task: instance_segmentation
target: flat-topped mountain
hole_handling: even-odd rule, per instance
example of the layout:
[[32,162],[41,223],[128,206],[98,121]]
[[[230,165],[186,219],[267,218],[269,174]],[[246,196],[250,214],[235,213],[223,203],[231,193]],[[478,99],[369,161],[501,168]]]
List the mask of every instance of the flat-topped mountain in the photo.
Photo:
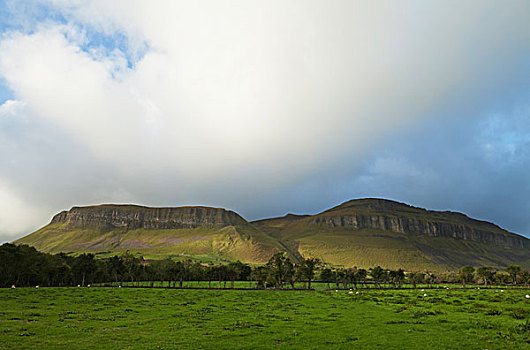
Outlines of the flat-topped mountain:
[[48,225],[33,233],[16,241],[17,244],[29,244],[40,250],[53,253],[62,252],[74,253],[79,252],[89,252],[109,255],[129,250],[154,258],[173,256],[183,256],[212,261],[223,261],[240,260],[252,263],[263,263],[273,254],[283,248],[276,240],[257,230],[238,214],[232,211],[220,208],[202,207],[176,207],[156,208],[134,205],[105,204],[101,205],[73,208],[55,215]]
[[68,211],[64,211],[54,216],[51,223],[64,223],[65,227],[74,228],[121,228],[129,230],[140,229],[176,229],[206,227],[217,227],[241,225],[247,224],[247,221],[235,212],[220,208],[202,207],[164,207],[156,208],[133,205],[97,205],[99,206],[75,207]]
[[102,205],[73,208],[55,215],[50,224],[31,234],[16,241],[17,244],[28,244],[47,252],[90,252],[109,255],[129,250],[151,257],[181,256],[209,260],[239,260],[251,263],[265,263],[274,252],[285,250],[294,258],[314,257],[333,265],[368,267],[379,265],[390,268],[404,268],[410,270],[444,270],[457,268],[464,265],[503,266],[514,264],[530,267],[530,239],[507,231],[491,223],[470,218],[461,213],[426,210],[390,200],[368,198],[352,200],[315,215],[297,215],[291,214],[281,217],[248,222],[237,213],[221,208],[199,207],[155,208],[133,205]]

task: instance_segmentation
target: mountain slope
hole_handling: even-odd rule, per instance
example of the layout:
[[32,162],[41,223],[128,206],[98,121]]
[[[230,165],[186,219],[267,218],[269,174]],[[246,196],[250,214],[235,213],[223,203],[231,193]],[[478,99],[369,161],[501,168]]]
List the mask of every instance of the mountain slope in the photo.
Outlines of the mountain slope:
[[472,219],[461,213],[432,211],[389,200],[368,198],[349,201],[316,215],[287,215],[283,217],[248,222],[235,212],[218,208],[201,207],[151,208],[132,205],[104,205],[74,208],[57,214],[48,225],[33,233],[16,241],[17,244],[28,244],[46,252],[92,252],[102,254],[113,254],[129,250],[154,258],[180,256],[217,261],[239,260],[251,263],[264,263],[277,251],[286,250],[292,258],[314,257],[332,265],[355,266],[367,268],[379,265],[388,268],[404,268],[408,270],[442,270],[455,269],[464,265],[505,266],[512,264],[530,267],[530,239],[506,231],[491,223]]
[[235,212],[218,208],[200,207],[152,208],[133,205],[101,205],[86,207],[75,207],[68,211],[64,211],[54,216],[50,224],[31,234],[16,241],[15,243],[32,245],[40,250],[54,253],[65,252],[119,253],[129,250],[154,258],[177,255],[208,260],[240,260],[252,263],[265,263],[273,253],[283,249],[280,243],[255,228]]
[[505,266],[514,263],[530,267],[530,240],[502,229],[491,223],[472,219],[460,213],[431,211],[388,200],[367,198],[349,201],[321,213],[310,216],[289,216],[252,222],[271,236],[281,241],[287,246],[297,250],[304,257],[316,257],[330,264],[347,266],[370,267],[377,265],[393,268],[402,267],[409,270],[436,270],[453,269],[465,265]]

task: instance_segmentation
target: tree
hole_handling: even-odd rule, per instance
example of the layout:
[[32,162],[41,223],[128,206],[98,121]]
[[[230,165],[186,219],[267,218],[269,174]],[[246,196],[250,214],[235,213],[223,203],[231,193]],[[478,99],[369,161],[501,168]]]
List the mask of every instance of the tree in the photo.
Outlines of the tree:
[[286,268],[286,253],[282,252],[278,252],[271,257],[266,265],[268,269],[268,273],[267,280],[270,284],[277,288],[283,288],[285,280]]
[[520,271],[521,271],[521,267],[518,265],[511,265],[504,269],[510,276],[513,282],[513,284],[516,284],[517,282],[517,276]]
[[107,270],[110,276],[114,279],[117,284],[119,279],[121,283],[122,281],[123,283],[123,276],[125,273],[125,267],[124,267],[122,258],[115,255],[106,261],[107,266]]
[[338,269],[334,271],[334,279],[336,286],[336,288],[340,288],[340,284],[343,284],[343,288],[346,288],[344,284],[344,282],[346,278],[346,274],[344,270],[345,269]]
[[480,267],[476,270],[476,274],[478,278],[482,279],[484,285],[487,285],[489,280],[490,282],[493,280],[495,273],[495,271],[490,267]]
[[333,275],[335,284],[336,284],[336,288],[340,288],[340,284],[344,278],[345,273],[344,272],[342,269],[337,269],[339,270],[335,270]]
[[320,275],[320,280],[327,283],[328,288],[329,290],[330,286],[329,284],[332,280],[333,276],[331,269],[327,268],[325,268],[321,270]]
[[213,266],[208,266],[203,269],[205,269],[204,274],[205,277],[208,281],[208,287],[210,290],[212,281],[215,277],[215,267]]
[[314,278],[314,276],[315,266],[318,261],[313,258],[309,258],[302,262],[302,277],[306,279],[308,282],[308,289],[311,289],[311,283]]
[[299,270],[300,272],[300,270],[299,266],[295,266],[290,260],[291,259],[287,258],[284,263],[284,277],[286,281],[290,284],[292,289],[296,288],[295,287],[295,283],[300,275]]
[[362,269],[358,269],[355,273],[355,279],[361,283],[361,288],[363,285],[366,286],[366,279],[368,274],[366,270],[361,268]]
[[237,262],[232,262],[228,265],[227,270],[228,276],[229,276],[232,283],[232,288],[234,288],[234,282],[235,280],[244,281],[248,280],[249,277],[251,272],[250,266],[239,261],[235,261]]
[[417,284],[424,282],[425,278],[425,274],[420,272],[412,272],[407,275],[407,278],[409,281],[413,286],[413,288],[417,288]]
[[140,259],[135,257],[128,249],[121,257],[126,275],[128,276],[133,284],[139,272],[140,268]]
[[71,266],[69,265],[65,262],[63,262],[59,259],[60,264],[57,268],[56,270],[56,274],[55,283],[51,285],[56,285],[60,286],[67,285],[72,278]]
[[417,287],[417,283],[415,279],[416,272],[411,272],[406,275],[406,277],[407,281],[412,284],[413,288],[415,288]]
[[425,282],[430,286],[434,283],[436,283],[437,277],[434,273],[430,272],[432,273],[427,272],[425,276]]
[[224,281],[224,288],[226,288],[226,281],[228,273],[226,265],[220,265],[216,267],[216,268],[218,283],[218,288],[221,288],[221,282]]
[[262,266],[257,266],[259,267],[254,267],[251,272],[251,279],[255,280],[257,282],[256,284],[256,288],[258,289],[265,288],[265,282],[267,278],[267,274],[266,267]]
[[162,277],[168,281],[168,286],[169,288],[172,284],[174,288],[175,287],[176,281],[178,274],[178,269],[177,262],[173,260],[169,259],[166,259],[162,265],[162,267],[161,265],[162,271],[159,272],[164,276]]
[[525,284],[529,284],[530,282],[530,272],[529,270],[525,270],[521,272],[520,277],[524,285]]
[[239,273],[238,274],[238,269],[236,265],[232,263],[231,263],[226,266],[226,279],[231,281],[231,288],[234,289],[235,285],[235,280],[238,279]]
[[251,267],[247,264],[237,261],[235,264],[238,274],[238,279],[241,281],[245,281],[249,280],[251,272]]
[[403,269],[400,269],[396,271],[393,270],[389,271],[389,278],[396,288],[400,288],[404,280],[405,276],[404,271]]
[[348,269],[346,272],[349,283],[352,283],[355,289],[357,289],[357,285],[359,281],[358,278],[357,273],[357,269],[355,268],[351,269]]
[[474,267],[470,266],[464,266],[460,271],[459,275],[462,283],[462,286],[465,286],[466,283],[470,283],[473,282],[474,278],[474,271],[475,271]]
[[[192,263],[194,262],[189,261],[188,266],[188,280],[193,281],[197,281],[197,286],[199,286],[200,282],[203,278],[204,270],[199,262]],[[237,271],[233,270],[232,273],[235,276],[230,276],[235,279],[237,278]],[[232,283],[232,289],[234,286],[232,281]]]
[[376,287],[379,288],[380,288],[380,284],[386,277],[386,272],[380,266],[376,266],[378,267],[373,268],[370,273],[371,276],[374,281]]
[[81,286],[84,286],[87,279],[87,277],[89,282],[93,281],[92,280],[92,275],[94,272],[96,265],[94,258],[96,257],[92,254],[83,253],[75,259],[75,261],[72,267],[73,272],[79,284],[80,281]]
[[168,287],[170,287],[172,282],[175,278],[175,262],[170,259],[165,259],[161,260],[156,260],[150,263],[147,267],[147,279],[151,280],[159,280],[163,286],[163,281],[168,281]]

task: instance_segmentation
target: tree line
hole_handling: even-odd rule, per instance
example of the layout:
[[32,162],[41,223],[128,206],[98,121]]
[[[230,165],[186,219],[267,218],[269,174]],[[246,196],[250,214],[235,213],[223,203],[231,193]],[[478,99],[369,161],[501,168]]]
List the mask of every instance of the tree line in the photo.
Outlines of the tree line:
[[355,288],[372,286],[376,288],[402,288],[405,283],[414,288],[421,284],[431,286],[439,284],[462,284],[462,286],[480,284],[485,286],[490,285],[526,285],[530,284],[530,271],[521,269],[519,265],[512,265],[502,269],[497,269],[493,267],[480,267],[466,266],[462,268],[457,272],[444,272],[440,273],[430,272],[406,272],[402,269],[394,270],[388,269],[384,269],[379,266],[367,270],[354,268],[335,268],[323,267],[320,271],[320,281],[328,283],[328,289],[332,285],[337,288],[347,288],[351,287]]
[[21,286],[85,286],[90,284],[113,282],[117,284],[139,285],[144,282],[160,281],[161,285],[169,287],[183,287],[186,281],[207,281],[210,288],[234,288],[236,281],[253,281],[256,288],[294,288],[302,282],[305,288],[311,289],[311,282],[316,281],[327,283],[328,288],[350,288],[383,287],[400,288],[406,283],[415,287],[419,284],[460,283],[464,285],[476,283],[489,284],[530,284],[530,273],[516,265],[509,266],[503,271],[488,267],[475,268],[471,266],[464,267],[458,272],[450,272],[438,274],[426,272],[406,272],[402,269],[394,270],[384,269],[379,266],[366,270],[361,268],[334,268],[325,266],[317,259],[302,259],[298,261],[291,260],[286,253],[281,252],[272,256],[266,265],[252,266],[238,261],[220,265],[206,264],[191,260],[175,261],[170,259],[147,261],[127,251],[120,256],[116,255],[109,258],[96,258],[94,254],[86,253],[74,256],[63,253],[53,254],[43,253],[27,245],[15,245],[7,243],[0,247],[0,287]]

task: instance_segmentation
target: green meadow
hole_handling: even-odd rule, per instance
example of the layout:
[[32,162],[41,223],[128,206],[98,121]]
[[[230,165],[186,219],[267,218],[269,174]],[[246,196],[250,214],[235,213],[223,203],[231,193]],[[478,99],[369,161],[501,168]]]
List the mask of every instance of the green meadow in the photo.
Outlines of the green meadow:
[[358,294],[350,290],[327,291],[215,290],[127,288],[71,288],[32,288],[0,289],[0,348],[7,349],[49,348],[60,349],[182,349],[190,348],[237,349],[301,348],[306,349],[334,348],[339,349],[530,349],[530,300],[524,297],[530,293],[530,289],[470,289],[360,290]]

